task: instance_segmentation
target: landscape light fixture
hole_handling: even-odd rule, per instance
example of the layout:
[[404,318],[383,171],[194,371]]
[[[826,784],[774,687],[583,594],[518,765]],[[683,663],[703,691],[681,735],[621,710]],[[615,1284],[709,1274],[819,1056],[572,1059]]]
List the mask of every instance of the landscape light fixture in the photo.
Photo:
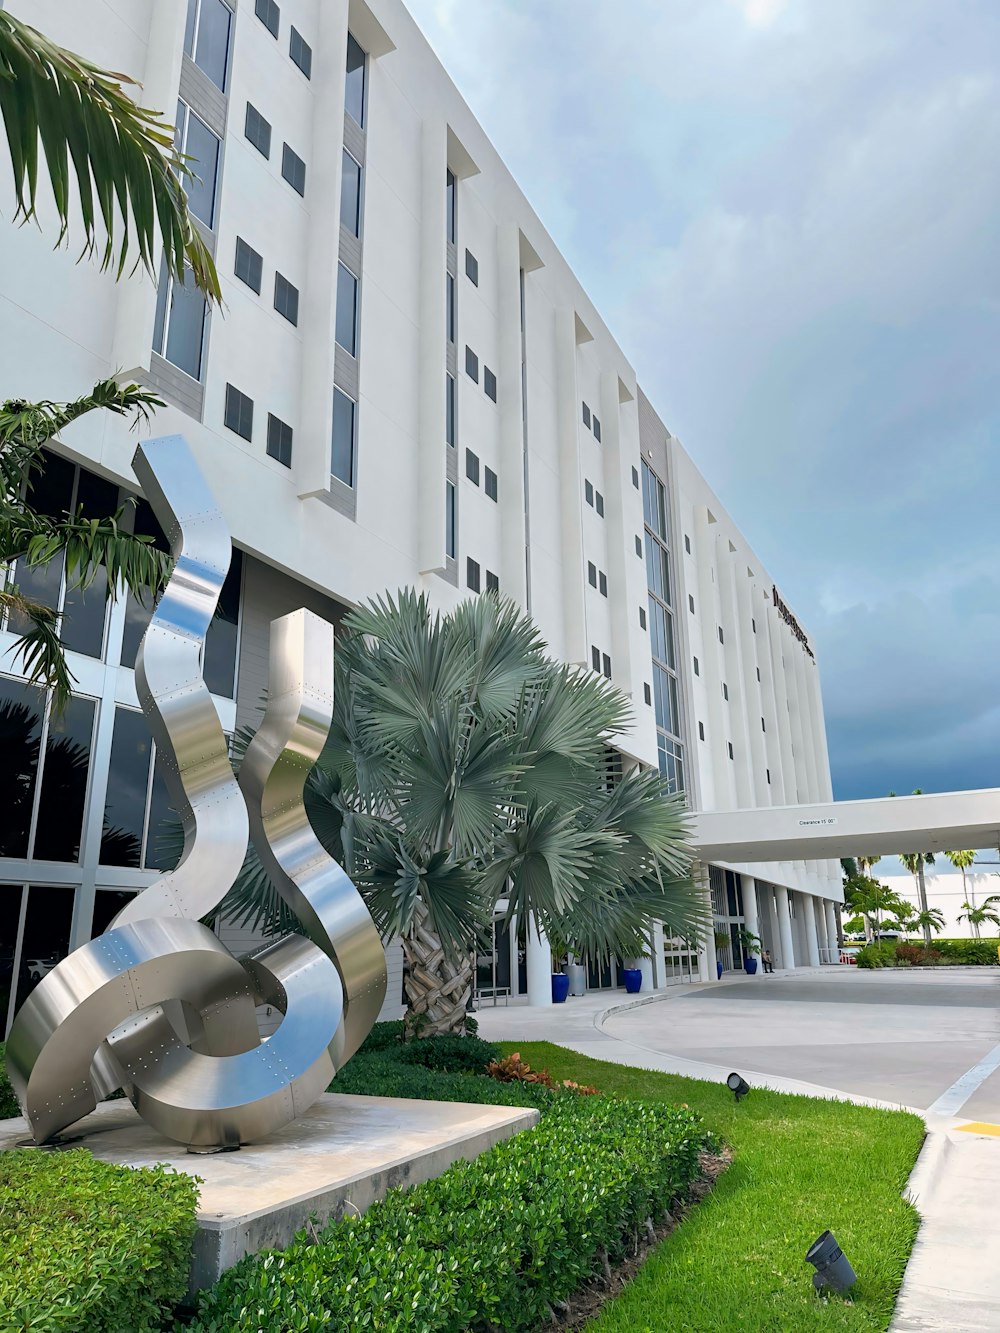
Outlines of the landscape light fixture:
[[826,1287],[833,1291],[844,1292],[850,1289],[857,1281],[857,1277],[850,1262],[843,1253],[831,1231],[827,1230],[810,1246],[805,1259],[816,1268],[812,1280],[816,1291]]
[[750,1090],[750,1086],[738,1072],[731,1072],[726,1081],[729,1088],[733,1091],[736,1101],[739,1102]]

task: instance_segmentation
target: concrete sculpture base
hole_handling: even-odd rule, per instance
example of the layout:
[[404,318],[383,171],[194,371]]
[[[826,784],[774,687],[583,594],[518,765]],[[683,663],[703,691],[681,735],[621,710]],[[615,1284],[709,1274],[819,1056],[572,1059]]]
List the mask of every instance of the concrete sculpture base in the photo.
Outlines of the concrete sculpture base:
[[[363,1211],[393,1186],[406,1186],[438,1176],[455,1160],[469,1159],[538,1121],[538,1112],[527,1109],[404,1099],[324,1094],[307,1112],[259,1144],[213,1155],[193,1155],[156,1133],[123,1099],[100,1104],[95,1112],[67,1130],[64,1139],[77,1139],[100,1160],[136,1167],[165,1163],[202,1180],[190,1286],[192,1292],[209,1285],[246,1254],[286,1245],[314,1214],[319,1226],[350,1211]],[[14,1147],[29,1137],[27,1122],[20,1118],[0,1122],[0,1152]]]

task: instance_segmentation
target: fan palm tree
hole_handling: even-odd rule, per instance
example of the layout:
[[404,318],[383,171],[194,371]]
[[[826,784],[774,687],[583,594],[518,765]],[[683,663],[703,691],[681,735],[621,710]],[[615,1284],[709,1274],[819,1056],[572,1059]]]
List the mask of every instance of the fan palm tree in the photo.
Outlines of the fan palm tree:
[[[40,180],[46,173],[59,227],[56,245],[67,239],[73,214],[83,228],[81,257],[99,255],[101,266],[121,278],[130,254],[152,274],[160,246],[166,271],[183,282],[186,277],[212,302],[221,302],[221,289],[212,256],[190,214],[183,182],[194,174],[174,143],[174,130],[158,112],[139,107],[128,94],[138,84],[124,75],[106,73],[0,8],[0,106],[13,175],[16,220],[37,222]],[[143,421],[163,402],[146,388],[105,380],[73,403],[6,401],[0,409],[0,565],[40,566],[64,557],[70,586],[86,588],[103,566],[112,591],[120,580],[140,601],[156,593],[165,573],[165,560],[147,544],[119,530],[119,513],[94,522],[77,515],[45,516],[31,505],[31,475],[41,467],[41,448],[81,414],[101,407]],[[0,614],[14,612],[29,625],[14,652],[31,681],[53,689],[56,708],[64,706],[72,682],[60,640],[56,612],[10,586],[0,589]]]
[[974,885],[971,897],[968,891],[966,871],[974,862],[977,853],[973,850],[961,850],[957,851],[946,851],[944,854],[947,860],[955,867],[960,869],[963,882],[963,897],[969,900],[974,908],[975,904]]
[[[316,834],[356,882],[385,937],[401,937],[405,956],[404,983],[410,1017],[426,1032],[458,1030],[465,1021],[475,945],[499,910],[520,923],[537,923],[577,956],[644,953],[654,921],[688,939],[700,937],[709,925],[704,898],[690,878],[685,812],[680,798],[668,795],[658,773],[636,769],[611,786],[606,781],[606,744],[628,725],[628,702],[600,676],[551,661],[533,623],[512,604],[490,595],[468,600],[447,616],[432,615],[426,598],[407,590],[347,615],[336,653],[334,722],[328,743],[307,787],[307,808]],[[253,854],[220,911],[275,934],[292,924]]]
[[983,901],[981,906],[977,907],[967,901],[962,903],[963,911],[958,914],[958,920],[966,920],[970,925],[977,940],[981,938],[981,928],[986,922],[1000,927],[1000,915],[995,906],[1000,903],[1000,895],[991,895]]

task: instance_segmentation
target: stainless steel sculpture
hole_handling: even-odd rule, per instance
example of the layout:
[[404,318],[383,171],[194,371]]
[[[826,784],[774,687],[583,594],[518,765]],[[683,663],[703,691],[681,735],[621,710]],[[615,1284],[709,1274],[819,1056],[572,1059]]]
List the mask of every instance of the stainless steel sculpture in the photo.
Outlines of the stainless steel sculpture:
[[[238,785],[231,771],[226,739],[200,669],[204,642],[232,555],[227,527],[183,438],[169,437],[140,446],[132,465],[169,540],[176,564],[140,647],[136,670],[138,697],[157,743],[173,803],[183,817],[184,847],[178,866],[132,900],[105,934],[76,950],[40,981],[15,1018],[7,1045],[8,1074],[37,1143],[46,1141],[93,1109],[100,1098],[122,1086],[142,1117],[172,1139],[200,1148],[235,1146],[273,1131],[303,1113],[362,1043],[381,1009],[386,987],[385,957],[378,932],[356,888],[311,832],[302,797],[306,780],[326,741],[332,719],[333,628],[305,609],[272,622],[269,697],[264,719],[243,761]],[[266,870],[309,936],[289,935],[237,961],[199,920],[219,904],[242,866],[249,831]],[[276,1033],[260,1040],[255,1008],[266,1002],[284,1013]]]

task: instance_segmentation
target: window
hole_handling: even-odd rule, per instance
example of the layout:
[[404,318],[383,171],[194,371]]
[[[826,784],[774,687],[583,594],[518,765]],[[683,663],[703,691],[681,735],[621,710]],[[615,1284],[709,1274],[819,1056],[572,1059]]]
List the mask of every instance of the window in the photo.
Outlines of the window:
[[168,276],[165,264],[162,264],[157,296],[153,343],[153,350],[192,378],[200,381],[202,375],[207,306],[205,298],[194,286]]
[[685,549],[688,554],[692,553],[691,552],[691,547],[690,538],[686,533],[684,537]]
[[235,275],[256,293],[260,295],[262,276],[262,256],[240,238],[236,240]]
[[700,676],[700,665],[698,657],[694,655],[693,660],[693,671],[695,676]]
[[271,139],[271,125],[248,101],[246,110],[245,125],[245,137],[265,158],[269,159]]
[[457,225],[457,181],[453,172],[449,169],[446,173],[446,227],[447,241],[452,244],[456,243]]
[[650,706],[652,702],[651,686],[648,683],[644,683],[643,687],[645,703]]
[[248,441],[252,440],[253,408],[253,400],[228,383],[226,389],[224,420],[225,426]]
[[734,751],[732,742],[727,742],[728,754],[730,759],[734,761]]
[[593,506],[594,502],[594,489],[592,484],[589,480],[585,480],[585,500],[588,505]]
[[592,562],[588,562],[588,580],[591,586],[597,588],[597,566]]
[[766,776],[768,785],[772,784],[771,783],[771,777],[769,767],[766,771]]
[[654,658],[664,663],[672,670],[675,666],[674,643],[672,617],[668,609],[653,596],[650,596],[648,605],[650,625],[651,651]]
[[591,426],[591,412],[589,407],[586,402],[582,402],[582,416],[584,425],[589,429]]
[[645,462],[642,462],[642,485],[644,520],[646,524],[659,539],[665,543],[667,539],[667,529],[665,503],[665,489],[662,483]]
[[449,372],[446,376],[446,441],[448,445],[454,446],[456,441],[456,380]]
[[496,503],[498,500],[498,479],[497,475],[492,469],[487,466],[485,470],[484,484],[487,497]]
[[497,400],[497,379],[495,373],[488,367],[484,365],[483,372],[484,391],[489,398],[496,403]]
[[477,355],[466,345],[466,354],[465,359],[466,371],[470,378],[477,383],[479,382],[479,363]]
[[291,464],[293,432],[292,427],[269,412],[267,427],[267,441],[266,450],[268,455],[286,467],[290,468]]
[[232,8],[222,0],[188,0],[184,48],[185,52],[222,92],[226,92],[230,40],[233,15]]
[[331,464],[331,474],[349,486],[354,486],[356,433],[356,403],[339,389],[334,388]]
[[304,161],[292,150],[288,144],[284,142],[282,160],[282,176],[298,194],[304,198],[306,173],[306,167]]
[[765,721],[764,717],[761,717],[761,722],[762,732],[766,732],[766,728]]
[[604,496],[599,492],[595,492],[595,499],[596,511],[599,516],[603,518],[605,513],[604,502]]
[[446,555],[451,558],[455,558],[457,549],[457,537],[456,488],[453,482],[446,482]]
[[724,634],[723,630],[721,626],[718,627],[718,636],[720,644],[724,643]]
[[641,629],[646,630],[647,628],[647,618],[645,609],[641,607],[639,609],[639,621]]
[[724,681],[722,684],[722,690],[724,701],[728,702],[729,698],[728,687]]
[[361,226],[361,197],[362,167],[345,148],[342,155],[342,177],[340,211],[341,224],[355,237],[360,236]]
[[595,646],[591,646],[593,671],[600,672],[601,666],[601,655],[599,649]]
[[755,619],[752,618],[752,632],[756,634],[756,626]]
[[612,673],[611,660],[608,654],[603,654],[602,659],[603,673],[606,678],[610,680],[612,677]]
[[647,534],[646,547],[647,582],[650,589],[667,605],[672,604],[669,562],[668,552],[657,539]]
[[466,275],[474,285],[478,286],[479,280],[479,268],[478,261],[471,251],[466,248],[465,255],[465,265]]
[[705,740],[705,733],[704,726],[703,722],[699,721],[698,726],[699,734],[699,738],[702,742]]
[[446,276],[446,321],[447,339],[449,343],[455,343],[456,339],[457,318],[456,299],[456,284],[454,276],[448,272]]
[[474,592],[479,593],[481,589],[480,574],[480,565],[469,556],[467,559],[467,586]]
[[275,277],[274,300],[274,308],[293,325],[297,325],[298,320],[299,290],[277,271]]
[[336,342],[353,357],[357,355],[357,328],[358,278],[340,262],[338,269],[335,326]]
[[595,414],[593,417],[593,432],[598,442],[601,442],[601,424],[599,419]]
[[695,612],[695,604],[693,595],[689,594],[688,596],[689,608],[690,611],[693,615]]
[[653,667],[653,687],[656,724],[659,729],[675,735],[679,734],[679,704],[676,678],[654,662]]
[[363,127],[365,123],[366,54],[352,35],[348,32],[346,63],[345,109],[358,125]]
[[292,61],[301,71],[307,79],[311,79],[312,49],[293,25],[290,34],[289,54]]
[[478,486],[480,482],[480,461],[477,455],[469,449],[466,449],[465,456],[466,475],[468,479]]
[[606,573],[600,570],[599,575],[599,590],[602,596],[607,597],[608,595],[608,586]]
[[642,548],[642,542],[640,537],[637,534],[634,539],[635,541],[635,548],[636,554],[640,559],[643,553]]
[[221,147],[220,140],[208,127],[183,101],[178,101],[175,146],[189,159],[187,164],[194,175],[185,177],[183,183],[187,194],[190,211],[209,228],[214,228],[219,162]]
[[257,17],[275,38],[279,36],[280,14],[280,9],[275,0],[256,0],[255,11]]
[[758,683],[762,681],[761,680],[760,667],[756,667],[756,676]]
[[640,486],[639,474],[637,469],[633,466],[631,470],[632,472],[632,480],[633,486],[638,490]]
[[496,574],[487,570],[486,573],[486,593],[499,593],[499,580]]

